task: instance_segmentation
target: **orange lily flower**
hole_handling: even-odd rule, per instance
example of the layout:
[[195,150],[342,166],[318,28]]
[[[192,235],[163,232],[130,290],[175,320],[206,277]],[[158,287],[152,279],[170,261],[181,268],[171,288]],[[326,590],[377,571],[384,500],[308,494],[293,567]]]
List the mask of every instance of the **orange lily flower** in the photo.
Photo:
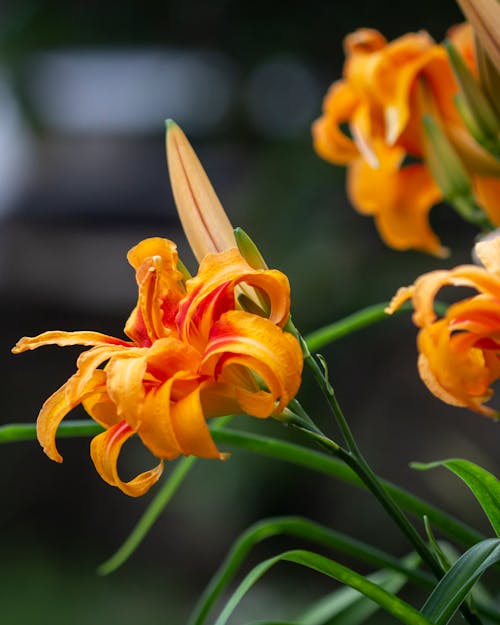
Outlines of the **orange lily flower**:
[[[410,33],[389,43],[377,30],[361,29],[345,38],[346,60],[342,79],[333,84],[324,100],[322,116],[314,122],[312,129],[314,146],[318,154],[327,161],[349,166],[347,186],[350,201],[360,213],[373,216],[380,234],[387,245],[399,250],[416,249],[442,257],[448,253],[429,224],[429,210],[444,197],[426,162],[426,142],[422,124],[422,116],[427,112],[437,119],[462,159],[474,185],[481,184],[480,200],[490,219],[500,224],[500,208],[492,190],[500,175],[500,164],[470,137],[455,106],[454,100],[458,87],[444,47],[435,43],[426,32]],[[474,63],[471,30],[465,25],[451,30],[450,36],[468,64]],[[342,127],[347,122],[350,134],[345,134]],[[405,164],[409,156],[414,163]]]
[[[463,265],[450,270],[433,271],[418,278],[411,287],[401,287],[386,310],[390,315],[406,301],[412,299],[415,311],[412,319],[420,329],[417,341],[419,353],[418,365],[420,376],[431,392],[444,401],[452,405],[467,407],[486,416],[498,418],[500,412],[484,405],[493,395],[492,384],[500,378],[500,237],[475,244],[475,251],[483,266]],[[451,305],[442,318],[438,318],[434,310],[434,300],[439,290],[446,285],[474,288],[477,294]]]
[[[142,495],[160,478],[164,459],[170,460],[182,454],[210,458],[225,458],[215,446],[206,422],[208,418],[239,412],[262,418],[281,413],[300,387],[302,355],[297,339],[282,329],[289,316],[290,295],[288,279],[277,270],[253,270],[234,248],[218,254],[208,254],[201,262],[197,276],[185,282],[178,268],[176,245],[166,239],[152,238],[143,241],[129,251],[128,260],[135,269],[139,293],[137,305],[127,321],[125,331],[129,341],[94,332],[47,332],[33,338],[25,337],[12,350],[17,353],[50,344],[90,346],[78,359],[76,373],[44,403],[37,421],[38,438],[46,454],[55,461],[63,461],[55,442],[57,428],[68,412],[80,403],[92,418],[106,429],[91,441],[91,457],[98,472],[105,481],[132,496]],[[160,462],[155,468],[141,473],[129,481],[122,481],[117,470],[117,461],[122,447],[135,433]],[[269,313],[261,316],[240,310],[236,292],[247,285],[254,289],[269,305]]]

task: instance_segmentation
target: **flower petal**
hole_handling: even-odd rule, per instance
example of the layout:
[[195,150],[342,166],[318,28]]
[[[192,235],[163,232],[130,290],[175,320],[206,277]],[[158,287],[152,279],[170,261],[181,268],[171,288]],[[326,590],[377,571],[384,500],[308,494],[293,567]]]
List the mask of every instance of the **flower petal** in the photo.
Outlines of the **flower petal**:
[[359,155],[358,149],[352,139],[342,131],[341,124],[350,119],[359,103],[359,97],[346,81],[336,81],[330,88],[325,98],[323,106],[323,115],[312,124],[312,132],[315,151],[324,159],[335,164],[346,164]]
[[91,380],[98,367],[111,358],[119,354],[123,358],[135,358],[142,355],[146,351],[142,348],[138,348],[118,346],[97,346],[79,355],[77,362],[78,372],[72,377],[67,390],[70,400],[74,397],[79,397],[89,380]]
[[236,396],[243,410],[249,414],[260,417],[266,417],[282,411],[297,392],[300,384],[303,359],[300,347],[296,339],[290,334],[282,331],[266,319],[240,311],[229,311],[214,326],[203,359],[201,370],[220,382],[234,383],[233,370],[235,365],[241,365],[259,377],[266,387],[260,391],[253,385],[244,384],[236,386]]
[[117,487],[126,494],[135,497],[141,496],[150,489],[153,484],[157,482],[161,475],[163,470],[163,461],[153,469],[141,473],[131,480],[127,482],[122,481],[118,474],[117,463],[121,449],[125,442],[135,433],[131,427],[125,422],[120,422],[108,430],[94,437],[91,442],[91,456],[97,471],[104,481],[113,486]]
[[170,412],[171,424],[180,448],[184,455],[193,455],[204,458],[212,458],[225,459],[226,455],[219,452],[214,443],[207,425],[200,397],[203,385],[199,385],[193,392],[171,405]]
[[57,449],[55,439],[57,428],[65,416],[88,396],[93,394],[97,389],[102,388],[102,377],[100,374],[91,376],[78,396],[67,391],[73,386],[73,380],[77,374],[75,374],[44,402],[37,419],[36,426],[38,440],[47,456],[57,462],[62,462],[62,457]]
[[268,318],[273,323],[281,326],[288,320],[290,306],[290,289],[287,277],[278,270],[256,270],[251,268],[237,249],[233,248],[221,254],[214,255],[210,254],[205,257],[200,265],[197,276],[186,282],[187,296],[180,304],[177,322],[181,339],[190,342],[189,338],[193,331],[193,323],[199,330],[203,319],[203,337],[206,342],[207,331],[224,311],[235,306],[234,298],[226,296],[234,293],[233,288],[238,285],[251,287],[265,298],[269,306]]
[[171,460],[180,455],[182,451],[173,428],[170,415],[171,409],[171,402],[172,386],[176,378],[172,378],[161,385],[150,389],[146,395],[143,408],[141,421],[137,432],[143,442],[154,455],[160,458]]
[[463,350],[460,346],[460,339],[462,335],[451,335],[447,321],[444,319],[423,328],[420,332],[418,338],[418,345],[421,356],[419,360],[419,371],[423,380],[437,397],[453,405],[466,406],[489,417],[497,415],[494,410],[481,404],[491,399],[493,392],[489,385],[498,377],[498,365],[492,367],[493,363],[486,359],[483,350],[473,347]]
[[348,191],[351,201],[356,209],[363,214],[374,215],[379,232],[386,244],[396,249],[420,249],[443,258],[448,250],[440,245],[439,239],[431,229],[428,218],[429,211],[441,198],[441,193],[427,169],[422,165],[414,164],[399,169],[404,153],[398,148],[385,148],[378,146],[380,167],[374,169],[364,160],[358,159],[350,165],[348,173]]
[[141,420],[145,395],[144,383],[143,382],[147,365],[147,355],[143,355],[135,358],[115,358],[111,360],[106,368],[107,384],[107,391],[110,398],[116,406],[117,413],[120,418],[126,420],[129,425],[136,429]]
[[386,204],[376,217],[376,221],[381,237],[387,244],[396,249],[419,249],[443,258],[448,255],[448,249],[440,245],[439,239],[433,231],[429,223],[429,213],[432,207],[440,201],[442,197],[441,192],[430,173],[423,165],[413,164],[404,167],[395,173],[391,181],[394,186],[394,201]]
[[175,330],[175,318],[179,301],[185,294],[182,285],[183,274],[177,269],[178,256],[175,244],[168,240],[160,238],[151,238],[142,241],[128,252],[128,259],[130,263],[136,270],[136,278],[139,289],[138,304],[130,316],[125,327],[125,333],[139,346],[150,346],[156,339],[164,337]]
[[11,351],[15,354],[21,353],[28,350],[33,350],[41,346],[52,344],[60,346],[70,346],[75,345],[90,346],[109,345],[130,346],[130,343],[98,332],[86,331],[67,332],[61,331],[48,331],[34,337],[23,337],[14,347]]

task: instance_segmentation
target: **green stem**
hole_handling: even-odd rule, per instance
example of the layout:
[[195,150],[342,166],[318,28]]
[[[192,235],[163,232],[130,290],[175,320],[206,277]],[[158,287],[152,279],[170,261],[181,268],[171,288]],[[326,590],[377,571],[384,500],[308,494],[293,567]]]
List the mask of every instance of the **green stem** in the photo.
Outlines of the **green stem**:
[[[362,329],[380,321],[391,318],[385,311],[389,302],[384,302],[369,306],[361,310],[355,312],[342,319],[310,333],[304,338],[310,352],[315,352],[322,347],[358,330]],[[395,314],[412,310],[411,303],[405,303]]]
[[[367,488],[354,471],[343,462],[321,452],[296,444],[256,434],[223,429],[212,433],[216,444],[244,450],[267,457],[291,463],[342,481],[356,487],[363,489]],[[419,517],[427,515],[435,527],[464,546],[469,547],[485,538],[482,534],[407,491],[385,480],[378,478],[390,494],[403,508]]]
[[97,570],[100,575],[107,575],[119,568],[131,555],[137,548],[153,525],[161,514],[172,497],[190,470],[197,458],[193,456],[180,459],[173,469],[168,479],[164,483],[139,520],[139,521],[117,551],[107,560],[99,566]]
[[[366,307],[328,325],[318,329],[305,336],[305,342],[310,352],[316,352],[323,347],[340,339],[343,337],[381,321],[390,319],[396,315],[413,310],[411,303],[407,302],[392,314],[388,315],[385,311],[389,302],[383,302]],[[436,301],[434,305],[435,311],[440,315],[444,314],[448,306],[442,302]]]
[[[366,487],[352,470],[342,462],[330,456],[303,446],[260,435],[222,429],[211,433],[216,443],[248,451],[271,458],[285,461],[334,478],[359,488]],[[439,509],[402,488],[378,477],[386,489],[402,508],[420,518],[427,515],[435,527],[465,547],[469,547],[480,541],[486,539],[484,535]],[[68,420],[59,425],[58,437],[70,438],[78,436],[87,437],[100,433],[104,429],[91,420],[74,421]],[[19,423],[0,426],[0,443],[28,440],[32,441],[36,439],[36,428],[34,424]]]
[[[372,493],[413,546],[421,558],[429,567],[438,580],[442,578],[445,573],[439,561],[430,549],[373,471],[362,454],[357,444],[347,421],[336,398],[334,390],[327,378],[327,371],[322,371],[317,362],[312,356],[304,340],[301,339],[305,362],[312,371],[314,376],[327,400],[348,448],[346,450],[325,436],[320,436],[322,446],[329,449],[331,453],[341,458],[360,478],[368,489]],[[482,622],[466,605],[462,605],[461,610],[463,615],[471,625],[478,625]],[[319,435],[314,430],[309,436],[317,440]],[[307,432],[306,428],[300,426],[301,431]]]
[[[362,457],[357,456],[353,451],[348,451],[324,435],[309,431],[300,421],[296,428],[334,455],[343,460],[359,477],[380,503],[401,530],[405,534],[424,562],[426,562],[438,579],[443,576],[443,571],[423,540],[382,485]],[[295,425],[292,420],[291,424]]]

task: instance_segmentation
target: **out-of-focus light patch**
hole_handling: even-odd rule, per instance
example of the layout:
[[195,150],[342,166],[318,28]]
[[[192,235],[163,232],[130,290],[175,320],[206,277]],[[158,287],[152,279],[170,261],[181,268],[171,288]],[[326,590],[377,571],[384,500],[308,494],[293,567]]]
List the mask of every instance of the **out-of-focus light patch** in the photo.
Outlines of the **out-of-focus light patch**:
[[91,51],[75,50],[39,53],[33,59],[30,67],[28,88],[32,98],[32,103],[43,124],[56,131],[71,133],[103,133],[138,134],[158,131],[165,118],[172,117],[193,134],[205,134],[221,123],[229,111],[234,98],[235,86],[235,72],[233,64],[223,54],[212,52],[183,52],[164,50],[145,50],[137,51],[124,49],[115,51],[95,50]]
[[15,204],[31,172],[33,161],[33,152],[31,139],[24,123],[17,103],[6,76],[0,69],[0,217],[8,213]]
[[301,60],[285,57],[277,57],[258,66],[251,75],[247,84],[246,101],[249,116],[256,129],[264,135],[278,137],[293,137],[300,134],[309,127],[311,122],[318,114],[318,103],[321,99],[321,92],[320,87],[312,71]]

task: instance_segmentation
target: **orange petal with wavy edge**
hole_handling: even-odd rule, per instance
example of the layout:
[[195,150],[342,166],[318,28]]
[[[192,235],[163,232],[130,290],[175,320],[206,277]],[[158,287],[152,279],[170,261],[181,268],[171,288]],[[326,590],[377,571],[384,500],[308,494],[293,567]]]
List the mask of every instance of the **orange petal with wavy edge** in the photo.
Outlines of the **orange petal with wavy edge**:
[[493,392],[489,385],[496,379],[497,372],[490,369],[481,349],[473,348],[463,349],[460,344],[462,335],[451,335],[446,320],[441,320],[421,330],[418,337],[418,345],[420,353],[424,354],[419,363],[419,369],[423,380],[437,397],[448,403],[465,406],[488,416],[495,416],[495,411],[481,404],[489,400]]
[[204,458],[212,458],[225,459],[226,455],[219,452],[214,443],[207,424],[201,402],[200,395],[203,385],[203,383],[191,393],[178,401],[171,405],[170,412],[171,424],[180,448],[183,455],[193,455]]
[[176,378],[172,378],[161,385],[150,389],[146,395],[144,402],[142,414],[142,419],[139,425],[137,432],[143,442],[155,456],[171,460],[182,454],[182,450],[174,431],[171,421],[171,415],[172,387]]
[[375,216],[380,235],[387,245],[399,250],[420,249],[440,257],[446,256],[447,250],[440,245],[439,239],[431,229],[428,218],[428,214],[433,205],[441,199],[441,194],[430,174],[422,165],[411,165],[398,169],[404,154],[399,148],[386,148],[378,147],[380,167],[376,169],[371,168],[365,160],[358,159],[349,166],[347,183],[349,197],[355,208],[363,214]]
[[177,268],[178,257],[176,245],[171,241],[160,238],[151,238],[142,241],[128,252],[128,259],[130,263],[136,270],[136,278],[139,289],[138,303],[128,320],[125,327],[125,333],[139,345],[149,346],[157,339],[167,335],[175,330],[175,318],[179,301],[185,294],[182,284],[183,276]]
[[496,298],[500,298],[500,280],[483,269],[472,265],[461,265],[450,271],[442,270],[427,273],[417,279],[414,285],[413,300],[415,311],[412,319],[417,326],[422,327],[431,323],[437,318],[433,308],[435,296],[442,287],[447,285],[471,287],[477,290],[491,295]]
[[379,213],[386,206],[395,201],[395,187],[393,179],[401,164],[405,154],[399,147],[387,148],[379,143],[377,152],[378,154],[379,166],[375,168],[371,167],[364,159],[358,158],[349,166],[347,174],[347,190],[349,198],[355,209],[363,215],[373,215]]
[[375,168],[380,167],[380,162],[378,157],[376,148],[377,144],[377,139],[380,139],[380,133],[376,133],[375,112],[372,104],[369,100],[360,103],[356,110],[351,117],[350,126],[355,143],[361,155],[366,161],[370,167]]
[[448,249],[440,245],[440,241],[430,227],[429,218],[429,213],[433,205],[437,204],[442,198],[442,194],[428,170],[422,165],[415,164],[404,167],[393,175],[391,183],[394,187],[394,198],[375,217],[377,226],[382,239],[393,248],[402,250],[411,249],[419,249],[443,258],[448,255]]
[[377,61],[373,67],[370,86],[385,112],[386,130],[386,138],[389,145],[393,145],[401,134],[411,118],[418,114],[417,110],[413,108],[413,101],[412,94],[417,78],[422,74],[430,85],[433,93],[439,100],[443,99],[438,93],[444,90],[447,98],[451,99],[457,88],[443,47],[435,44],[431,37],[425,32],[407,34],[393,41],[377,54]]
[[317,153],[324,159],[335,164],[346,164],[359,155],[358,149],[352,139],[341,130],[341,124],[350,120],[359,103],[359,97],[345,81],[336,81],[330,88],[325,98],[323,106],[323,115],[313,123],[312,128],[314,147]]
[[97,378],[99,375],[102,382],[88,397],[83,398],[81,403],[87,413],[99,424],[106,428],[116,425],[121,419],[117,413],[116,407],[110,398],[106,388],[106,373],[102,370],[96,370],[93,376]]
[[145,350],[141,348],[114,346],[98,346],[80,354],[77,360],[77,365],[78,371],[72,378],[67,390],[70,400],[75,397],[79,397],[88,382],[93,376],[98,367],[114,356],[119,355],[123,358],[134,358],[143,354]]
[[160,381],[170,378],[180,371],[196,373],[198,371],[201,360],[200,353],[193,347],[173,337],[166,338],[157,340],[147,352],[147,369],[148,373]]
[[167,129],[166,144],[169,174],[174,198],[184,231],[195,256],[199,262],[209,253],[217,253],[236,246],[233,228],[202,166],[184,133],[175,123],[170,122]]
[[136,430],[142,416],[143,405],[145,396],[145,390],[143,380],[146,372],[147,362],[147,357],[144,355],[136,358],[115,358],[111,360],[106,368],[107,384],[107,391],[110,398],[116,406],[117,413],[120,418],[125,420]]
[[478,343],[483,338],[488,338],[493,343],[492,348],[496,349],[500,349],[500,300],[493,298],[489,295],[481,294],[458,302],[448,308],[446,315],[452,330],[467,330],[462,335],[469,335],[472,339],[473,343]]
[[126,347],[131,345],[129,342],[97,332],[87,331],[66,332],[62,331],[48,331],[34,337],[23,337],[12,349],[12,353],[17,354],[29,350],[33,350],[46,345],[68,346],[79,345],[86,346],[113,345],[117,345]]
[[252,416],[265,417],[282,411],[297,392],[300,384],[303,361],[302,352],[296,339],[290,334],[282,331],[267,320],[241,311],[232,311],[227,313],[215,324],[203,359],[202,370],[222,382],[232,383],[232,366],[241,365],[261,378],[265,386],[265,391],[256,391],[246,385],[236,387],[236,396],[243,410]]
[[98,389],[102,387],[102,375],[95,375],[88,379],[84,388],[79,396],[72,396],[68,391],[72,384],[74,375],[45,401],[38,416],[36,424],[37,438],[44,451],[48,457],[57,462],[62,462],[62,457],[58,451],[56,445],[55,437],[59,425],[66,415],[82,401],[87,396],[92,394]]
[[225,284],[232,287],[243,284],[252,287],[264,295],[269,304],[268,318],[273,324],[282,325],[288,320],[290,305],[290,289],[287,277],[278,270],[256,270],[251,268],[241,255],[237,249],[231,249],[221,254],[215,255],[208,254],[200,265],[197,276],[186,282],[187,296],[181,303],[179,309],[179,315],[177,321],[181,338],[186,339],[190,331],[190,324],[195,323],[198,327],[197,318],[203,317],[207,304],[203,301],[208,297],[209,307],[211,311],[212,323],[217,320],[214,311],[219,315],[223,312],[224,306],[213,306],[210,302],[219,287]]
[[91,442],[91,456],[97,471],[104,481],[111,485],[117,487],[128,496],[137,497],[143,495],[159,480],[163,470],[163,461],[152,470],[141,473],[131,480],[127,482],[122,481],[118,474],[117,465],[118,457],[125,442],[135,434],[131,427],[125,422],[121,422],[93,438]]

